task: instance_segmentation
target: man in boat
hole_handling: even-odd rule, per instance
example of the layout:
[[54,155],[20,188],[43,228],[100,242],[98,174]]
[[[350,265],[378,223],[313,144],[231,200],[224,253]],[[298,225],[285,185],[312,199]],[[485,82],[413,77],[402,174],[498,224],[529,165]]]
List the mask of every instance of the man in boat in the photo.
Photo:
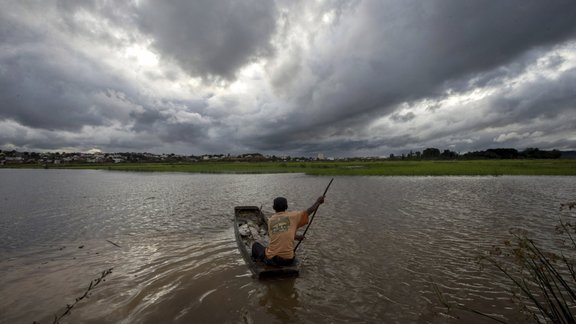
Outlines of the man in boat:
[[312,206],[305,210],[299,211],[287,211],[288,207],[287,199],[283,197],[278,197],[273,200],[273,208],[276,212],[268,221],[268,232],[270,239],[269,247],[265,247],[257,241],[252,245],[252,255],[254,259],[264,261],[267,265],[282,266],[292,265],[294,258],[294,240],[302,241],[304,237],[295,233],[299,228],[308,224],[310,215],[324,202],[324,197],[320,196]]

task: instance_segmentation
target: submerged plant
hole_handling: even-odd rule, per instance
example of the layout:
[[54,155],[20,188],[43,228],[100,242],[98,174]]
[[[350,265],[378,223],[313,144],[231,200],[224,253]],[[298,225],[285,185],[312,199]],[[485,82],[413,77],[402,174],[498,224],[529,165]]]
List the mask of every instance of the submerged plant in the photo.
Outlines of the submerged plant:
[[[504,275],[513,288],[511,292],[520,310],[536,323],[576,323],[576,276],[575,265],[576,242],[574,238],[576,231],[576,223],[564,222],[560,220],[556,230],[557,234],[564,235],[564,251],[558,252],[545,251],[541,246],[527,236],[525,232],[514,232],[511,240],[504,241],[501,246],[495,246],[485,255],[478,258],[480,264],[486,263],[495,268]],[[500,318],[478,311],[463,304],[447,300],[438,287],[433,283],[434,290],[441,304],[449,310],[454,309],[470,312],[497,322],[506,322]],[[561,204],[561,209],[567,208],[571,210],[576,207],[576,203]]]
[[[89,297],[89,293],[98,286],[101,282],[105,281],[105,277],[112,273],[113,268],[111,268],[101,272],[100,277],[92,280],[87,288],[83,294],[75,299],[75,302],[71,304],[67,304],[63,312],[59,315],[55,314],[54,317],[53,324],[56,324],[60,323],[60,320],[71,313],[72,309],[82,300]],[[41,324],[38,322],[34,321],[33,324]]]

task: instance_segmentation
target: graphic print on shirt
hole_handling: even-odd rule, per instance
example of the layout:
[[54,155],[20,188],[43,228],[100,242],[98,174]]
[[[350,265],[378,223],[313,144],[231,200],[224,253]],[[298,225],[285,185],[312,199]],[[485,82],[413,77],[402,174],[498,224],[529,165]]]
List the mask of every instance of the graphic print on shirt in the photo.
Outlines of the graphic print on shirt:
[[271,234],[276,234],[286,232],[289,230],[290,225],[290,221],[289,217],[280,217],[271,221],[270,226],[271,230]]

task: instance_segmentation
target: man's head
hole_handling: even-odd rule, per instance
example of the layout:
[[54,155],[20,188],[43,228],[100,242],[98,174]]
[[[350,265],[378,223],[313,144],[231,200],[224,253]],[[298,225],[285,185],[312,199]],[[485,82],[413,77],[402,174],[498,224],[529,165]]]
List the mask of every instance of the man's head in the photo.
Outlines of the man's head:
[[273,204],[273,209],[277,212],[281,212],[286,211],[288,207],[287,200],[286,198],[282,197],[278,197],[274,199]]

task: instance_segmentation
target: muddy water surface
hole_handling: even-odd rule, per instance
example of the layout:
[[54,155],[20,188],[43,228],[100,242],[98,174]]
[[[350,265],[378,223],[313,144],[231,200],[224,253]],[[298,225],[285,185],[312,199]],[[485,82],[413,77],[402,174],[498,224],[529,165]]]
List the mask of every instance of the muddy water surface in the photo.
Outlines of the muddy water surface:
[[509,229],[520,229],[550,248],[557,242],[554,229],[561,214],[558,210],[560,203],[574,200],[576,182],[573,177],[336,177],[299,252],[303,265],[300,278],[290,280],[258,281],[252,278],[237,249],[232,226],[233,207],[237,205],[256,205],[271,213],[272,198],[281,195],[288,198],[290,208],[307,208],[323,191],[330,178],[300,175],[215,175],[58,170],[0,170],[0,323],[48,323],[85,292],[91,280],[100,277],[102,271],[113,268],[112,273],[91,292],[88,298],[77,303],[61,323],[267,323],[408,322],[430,323],[483,322],[482,318],[460,313],[445,314],[430,285],[435,282],[449,298],[512,322],[522,320],[510,300],[509,283],[495,271],[479,268],[474,258],[510,237]]

